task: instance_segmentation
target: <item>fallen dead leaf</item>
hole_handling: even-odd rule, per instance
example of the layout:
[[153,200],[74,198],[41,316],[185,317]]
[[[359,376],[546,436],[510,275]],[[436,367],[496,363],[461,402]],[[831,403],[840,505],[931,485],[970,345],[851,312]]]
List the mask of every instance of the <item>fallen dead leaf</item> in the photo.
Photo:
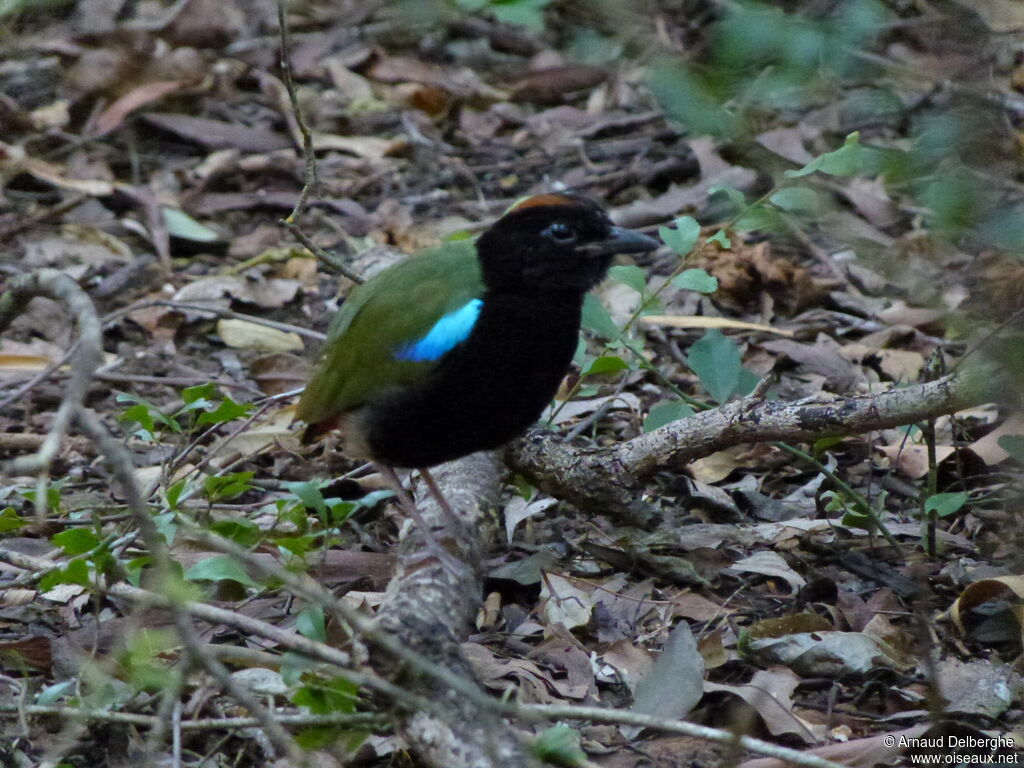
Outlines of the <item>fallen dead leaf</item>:
[[[888,458],[891,466],[904,476],[913,479],[919,479],[927,475],[929,468],[929,460],[927,446],[909,443],[901,443],[893,445],[882,446],[878,449]],[[940,462],[954,452],[954,447],[945,445],[935,445],[936,460]]]
[[313,138],[314,147],[319,151],[333,150],[351,154],[370,161],[378,162],[387,157],[400,154],[408,148],[408,142],[403,139],[387,139],[369,136],[343,136],[335,134],[316,133]]
[[812,723],[793,713],[794,704],[792,695],[801,679],[787,667],[775,666],[765,670],[758,670],[747,684],[732,685],[704,682],[704,692],[723,692],[738,696],[755,709],[772,735],[794,734],[809,744],[819,743],[825,739],[826,729],[825,725]]
[[267,353],[281,353],[302,350],[304,346],[301,338],[298,334],[239,319],[219,319],[217,323],[217,333],[226,345],[233,348],[250,349]]
[[[172,300],[192,304],[200,304],[214,300],[222,300],[228,297],[265,308],[275,308],[283,306],[294,299],[301,287],[297,280],[276,278],[264,279],[251,279],[242,276],[228,275],[217,275],[200,279],[183,287],[174,296]],[[214,307],[224,305],[214,303]]]
[[987,464],[991,466],[998,464],[1008,458],[1009,454],[999,443],[999,439],[1004,436],[1011,436],[1024,435],[1024,415],[1014,414],[1009,417],[999,427],[973,443],[969,446],[972,451]]
[[732,564],[727,570],[733,573],[755,573],[771,577],[780,578],[789,583],[794,594],[807,583],[805,579],[793,570],[777,552],[760,551]]
[[181,80],[148,82],[137,87],[120,97],[100,114],[96,121],[93,136],[99,137],[111,132],[119,127],[131,112],[149,103],[157,100],[182,88],[184,84]]
[[545,618],[548,624],[559,623],[569,629],[587,624],[594,606],[594,601],[590,592],[582,589],[575,582],[556,574],[547,574],[542,581],[541,599]]
[[1001,598],[1004,599],[1012,594],[1019,601],[1024,601],[1024,575],[1011,575],[978,580],[969,585],[951,606],[949,614],[960,633],[965,635],[966,631],[963,619],[965,613],[978,605]]

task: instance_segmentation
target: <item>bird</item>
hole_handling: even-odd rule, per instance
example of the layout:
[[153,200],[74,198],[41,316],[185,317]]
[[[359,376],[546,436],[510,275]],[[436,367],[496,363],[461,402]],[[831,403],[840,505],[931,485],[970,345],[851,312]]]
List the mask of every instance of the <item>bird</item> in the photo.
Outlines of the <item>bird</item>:
[[571,192],[554,192],[530,196],[511,207],[476,239],[453,240],[415,255],[355,287],[331,321],[326,338],[297,407],[295,417],[307,423],[302,440],[307,443],[340,428],[347,456],[372,460],[395,487],[400,501],[420,527],[426,527],[396,475],[395,468],[417,468],[447,515],[453,514],[429,472],[430,467],[480,451],[498,448],[524,432],[551,401],[570,366],[578,341],[584,295],[603,280],[616,254],[652,252],[660,243],[646,235],[614,225],[605,210],[590,198]]

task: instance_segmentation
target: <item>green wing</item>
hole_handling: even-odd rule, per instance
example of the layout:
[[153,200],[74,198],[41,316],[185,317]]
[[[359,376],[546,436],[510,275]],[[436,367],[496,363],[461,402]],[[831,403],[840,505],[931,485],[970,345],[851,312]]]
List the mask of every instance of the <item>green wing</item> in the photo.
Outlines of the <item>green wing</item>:
[[353,290],[332,321],[317,363],[298,406],[297,417],[312,425],[330,420],[365,403],[376,391],[421,380],[435,368],[436,361],[413,362],[395,359],[395,349],[403,344],[421,339],[440,318],[483,294],[484,290],[473,241],[465,240],[446,244],[419,254],[381,273]]

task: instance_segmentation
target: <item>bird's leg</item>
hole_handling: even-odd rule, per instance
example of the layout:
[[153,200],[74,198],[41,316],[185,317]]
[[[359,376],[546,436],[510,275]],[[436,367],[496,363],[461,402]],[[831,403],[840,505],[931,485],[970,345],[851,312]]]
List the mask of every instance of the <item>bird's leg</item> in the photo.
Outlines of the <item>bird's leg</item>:
[[[392,486],[396,493],[401,507],[413,520],[422,532],[428,549],[435,556],[451,571],[458,572],[464,565],[443,547],[434,535],[432,529],[420,513],[411,494],[406,490],[393,467],[375,462],[375,466]],[[449,506],[445,514],[453,514]]]
[[453,532],[459,529],[460,521],[447,501],[429,470],[422,466],[418,471],[425,482],[429,491],[439,505],[446,519],[446,523]]

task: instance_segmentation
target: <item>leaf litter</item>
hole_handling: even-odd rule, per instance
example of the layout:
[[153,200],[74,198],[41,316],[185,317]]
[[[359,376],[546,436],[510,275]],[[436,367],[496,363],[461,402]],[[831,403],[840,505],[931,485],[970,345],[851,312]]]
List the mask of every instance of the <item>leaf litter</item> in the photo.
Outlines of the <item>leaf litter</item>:
[[[489,621],[463,648],[486,687],[524,702],[586,701],[731,727],[744,722],[786,744],[856,766],[897,758],[880,743],[883,717],[924,724],[922,692],[932,675],[951,716],[982,715],[1023,744],[1020,665],[1022,629],[1019,544],[1020,420],[1001,410],[946,420],[933,447],[917,425],[805,447],[826,471],[771,450],[731,449],[693,463],[685,475],[664,474],[649,491],[670,514],[654,536],[533,492],[505,500],[505,532],[489,555]],[[48,265],[74,275],[107,315],[108,370],[122,381],[93,386],[89,402],[113,424],[124,410],[117,391],[143,398],[156,421],[149,437],[122,425],[127,446],[159,495],[230,456],[236,485],[198,491],[181,503],[240,539],[256,528],[279,536],[260,556],[291,564],[305,560],[317,578],[372,613],[391,572],[395,531],[387,500],[351,510],[336,489],[325,486],[318,520],[283,487],[354,469],[338,454],[310,460],[296,444],[287,403],[274,402],[234,439],[238,421],[211,423],[182,460],[178,429],[191,429],[181,391],[213,379],[250,388],[228,393],[242,401],[299,387],[306,342],[261,320],[323,330],[346,285],[310,259],[302,269],[272,257],[283,241],[269,225],[299,199],[300,139],[277,68],[272,11],[193,0],[154,20],[148,6],[47,16],[3,42],[12,64],[0,72],[0,154],[0,230],[7,273]],[[937,356],[953,359],[962,351],[961,312],[971,304],[1019,309],[1019,267],[994,253],[975,275],[963,273],[972,260],[924,228],[908,196],[885,179],[831,176],[799,195],[775,196],[784,232],[764,239],[708,201],[739,195],[748,202],[767,188],[772,172],[714,138],[685,133],[642,98],[635,71],[567,62],[543,37],[491,27],[470,46],[446,39],[443,56],[399,38],[366,45],[308,8],[292,54],[320,165],[321,182],[303,225],[319,245],[375,264],[370,243],[412,251],[500,213],[514,199],[563,181],[606,199],[621,226],[649,226],[694,214],[702,223],[699,267],[718,280],[708,297],[670,284],[640,333],[664,378],[709,404],[743,394],[738,364],[773,378],[778,397],[876,392],[921,380]],[[95,519],[96,535],[125,535],[117,495],[79,505],[75,493],[108,491],[104,474],[68,440],[50,522],[33,519],[32,479],[16,478],[4,490],[0,545],[33,556],[50,555],[63,574],[49,583],[19,583],[20,570],[0,565],[0,672],[27,688],[44,691],[82,673],[88,654],[107,665],[140,663],[123,606],[90,601],[68,540],[53,537]],[[602,445],[634,436],[666,394],[659,379],[630,367],[624,390],[609,373],[583,378],[585,394],[559,409],[555,423],[567,429],[600,415],[578,438]],[[61,310],[36,301],[3,342],[4,397],[67,352],[73,339]],[[703,743],[593,726],[583,729],[585,749],[604,766],[644,766],[639,749],[669,765],[707,764],[719,754]],[[780,161],[804,167],[842,141],[836,107],[767,118],[754,143]],[[212,596],[293,628],[296,609],[280,590],[250,591],[254,574],[204,566]],[[45,434],[65,373],[61,371],[0,411],[0,436]],[[885,52],[945,81],[956,54],[908,28]],[[940,519],[940,552],[924,557],[920,513],[930,476],[936,493],[969,493],[970,501]],[[852,505],[837,477],[862,494],[901,545],[900,560],[869,530],[843,520]],[[284,706],[294,680],[258,665],[247,684]],[[1012,3],[987,2],[975,10],[992,31],[1019,30],[1022,19]],[[680,260],[664,249],[642,265],[648,293],[670,279]],[[148,272],[160,233],[153,211],[168,211],[169,272]],[[621,322],[637,307],[637,287],[612,284],[610,313]],[[179,535],[171,553],[186,571],[215,557]],[[222,711],[228,699],[188,683],[196,717]],[[708,327],[726,331],[704,367],[686,364]],[[258,739],[235,733],[243,765],[259,765]],[[399,740],[380,739],[370,760],[384,766],[402,747]],[[1019,69],[999,65],[995,87],[1019,92]],[[913,637],[922,625],[936,641],[934,669]],[[756,523],[772,504],[788,503],[796,517]],[[883,125],[872,138],[880,146],[896,145],[906,137]],[[111,629],[102,643],[85,642],[80,623]],[[152,178],[154,208],[126,190]],[[784,621],[775,638],[748,637],[774,619]],[[15,88],[24,73],[38,81],[30,97]],[[188,743],[201,751],[217,741],[196,733]],[[245,646],[238,635],[222,634],[218,644]],[[796,626],[804,615],[817,617],[813,631]],[[225,389],[201,412],[217,414]],[[512,49],[492,48],[504,33]]]

